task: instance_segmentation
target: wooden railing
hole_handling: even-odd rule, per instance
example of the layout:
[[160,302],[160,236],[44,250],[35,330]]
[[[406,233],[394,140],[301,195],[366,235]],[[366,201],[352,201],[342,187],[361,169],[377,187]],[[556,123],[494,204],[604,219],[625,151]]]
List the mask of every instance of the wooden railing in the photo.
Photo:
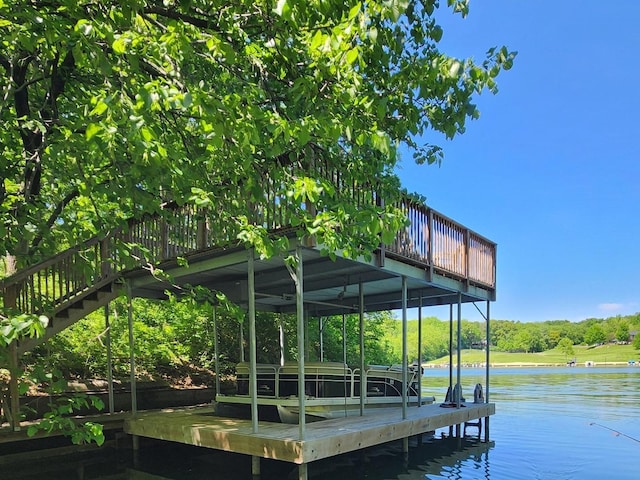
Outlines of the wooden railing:
[[400,207],[411,223],[396,236],[395,241],[386,248],[388,252],[423,266],[433,268],[438,272],[490,288],[495,288],[496,244],[432,209],[407,198],[402,201]]
[[[223,246],[235,241],[236,231],[227,231],[215,236],[211,224],[213,218],[211,212],[197,211],[191,207],[175,207],[173,211],[173,222],[168,222],[160,216],[149,216],[129,224],[128,230],[115,232],[102,239],[93,239],[2,280],[0,286],[6,299],[8,290],[15,301],[15,308],[21,312],[52,314],[98,287],[114,281],[126,270],[175,258],[206,249]],[[492,289],[495,285],[496,244],[418,202],[406,198],[398,205],[409,219],[409,225],[398,234],[394,242],[385,248],[386,254],[397,256],[405,261],[445,275]],[[268,194],[269,203],[261,212],[254,212],[254,221],[275,232],[288,227],[289,223],[281,198],[274,194]],[[357,200],[364,203],[380,201],[374,195],[360,192]]]

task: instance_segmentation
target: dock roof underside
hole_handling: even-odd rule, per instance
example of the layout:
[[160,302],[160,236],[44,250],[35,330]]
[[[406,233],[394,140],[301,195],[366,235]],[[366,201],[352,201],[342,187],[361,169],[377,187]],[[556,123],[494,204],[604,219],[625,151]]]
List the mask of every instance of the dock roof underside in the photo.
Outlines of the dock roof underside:
[[[359,287],[362,283],[365,312],[402,309],[402,276],[407,278],[407,308],[426,306],[457,304],[460,293],[462,303],[495,300],[495,289],[473,284],[438,271],[416,264],[408,259],[386,257],[381,250],[374,252],[371,259],[349,259],[339,256],[333,260],[314,247],[300,248],[303,265],[304,306],[311,314],[322,316],[350,313],[358,313],[359,309]],[[246,304],[248,300],[249,251],[239,247],[199,252],[188,257],[189,266],[179,266],[174,260],[159,266],[171,276],[175,285],[201,286],[224,293],[232,301],[239,304]],[[254,259],[256,309],[260,311],[291,313],[296,311],[296,293],[295,284],[282,258],[276,257],[269,259]],[[180,289],[158,280],[150,275],[138,271],[127,274],[134,296],[150,298],[164,298],[167,290],[179,293]]]

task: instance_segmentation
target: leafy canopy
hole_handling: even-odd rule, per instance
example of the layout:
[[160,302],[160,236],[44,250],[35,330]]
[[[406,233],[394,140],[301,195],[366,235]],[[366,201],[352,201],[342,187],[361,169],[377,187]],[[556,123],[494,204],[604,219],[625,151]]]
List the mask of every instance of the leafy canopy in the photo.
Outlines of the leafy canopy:
[[[435,18],[438,1],[270,0],[115,0],[98,2],[81,0],[0,0],[0,218],[0,250],[17,259],[19,267],[148,213],[163,213],[168,202],[208,207],[212,230],[223,238],[254,244],[262,255],[276,254],[279,244],[267,238],[267,225],[251,222],[251,213],[274,198],[302,234],[315,234],[329,249],[337,248],[352,256],[372,249],[382,238],[389,240],[405,220],[392,203],[400,187],[393,170],[400,144],[409,145],[419,162],[439,162],[442,154],[437,145],[416,145],[414,137],[436,130],[451,138],[464,130],[466,120],[478,116],[471,97],[485,89],[496,91],[495,76],[511,66],[514,55],[505,48],[492,48],[483,62],[448,57],[437,48],[443,33]],[[353,193],[370,189],[381,193],[386,202],[356,202]],[[446,1],[454,11],[467,14],[467,1]]]

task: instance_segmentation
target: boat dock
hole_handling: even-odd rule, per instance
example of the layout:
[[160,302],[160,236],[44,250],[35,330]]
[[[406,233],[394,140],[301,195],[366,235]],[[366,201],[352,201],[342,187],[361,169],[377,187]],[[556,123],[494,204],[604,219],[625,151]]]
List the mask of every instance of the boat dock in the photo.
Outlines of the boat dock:
[[[215,211],[176,209],[173,223],[160,216],[144,217],[120,236],[98,237],[0,281],[3,304],[38,315],[42,305],[51,305],[51,326],[42,337],[12,345],[12,360],[17,365],[17,357],[99,308],[105,308],[105,323],[109,325],[109,302],[127,293],[132,417],[125,422],[124,431],[134,436],[134,449],[141,436],[251,455],[253,474],[259,474],[261,458],[275,459],[299,465],[299,480],[307,479],[307,465],[317,460],[401,439],[406,453],[410,437],[445,427],[457,427],[457,435],[464,434],[464,427],[478,426],[488,441],[488,419],[496,410],[489,398],[490,332],[490,302],[496,299],[496,243],[407,196],[397,204],[407,215],[407,224],[392,241],[358,257],[331,250],[313,235],[305,235],[284,217],[267,221],[268,212],[282,212],[282,197],[273,195],[273,209],[256,213],[255,224],[281,240],[280,254],[265,258],[245,245],[209,229],[216,224]],[[200,300],[211,304],[216,390],[220,394],[220,352],[217,314],[219,295],[245,312],[238,334],[241,391],[236,393],[251,410],[251,421],[213,415],[213,407],[138,413],[132,298],[166,299],[169,292],[179,297],[190,291],[186,286],[196,286],[209,294]],[[408,361],[423,365],[422,309],[433,306],[449,306],[449,392],[447,408],[433,405],[413,407],[409,404],[420,403],[420,374]],[[472,305],[486,319],[486,347],[484,394],[462,407],[461,337],[462,305]],[[365,343],[368,313],[396,310],[401,312],[401,365],[383,371],[368,364]],[[295,344],[285,349],[282,323],[280,327],[280,363],[265,378],[263,359],[259,358],[256,311],[295,318]],[[327,358],[323,350],[322,321],[332,317],[342,319],[342,358]],[[315,404],[356,403],[360,403],[359,415],[307,423]],[[298,424],[267,423],[259,420],[258,407],[266,403],[297,407]],[[346,316],[357,320],[358,360],[347,365]],[[144,252],[136,251],[141,266],[132,266],[120,259],[118,246],[122,241],[132,245],[144,245]],[[417,308],[418,332],[415,358],[409,359],[408,311]],[[111,348],[107,340],[109,411],[114,412]],[[18,412],[19,390],[15,377],[10,385],[12,412]],[[364,408],[388,396],[397,408]],[[318,324],[318,350],[309,346],[310,331]],[[149,265],[159,265],[163,276],[150,275]],[[12,416],[12,430],[21,429],[18,414]],[[81,276],[70,270],[70,265],[83,265]],[[328,371],[327,362],[340,362],[340,368]],[[333,387],[343,384],[340,396]],[[382,198],[372,194],[371,199],[379,203]],[[458,360],[454,376],[454,351]],[[477,304],[486,305],[485,314]]]
[[299,479],[307,479],[307,465],[321,459],[397,440],[407,440],[411,437],[453,425],[461,425],[495,415],[495,403],[470,404],[458,408],[444,408],[437,404],[419,407],[408,407],[404,419],[400,409],[376,409],[361,416],[353,416],[308,423],[303,441],[299,437],[298,425],[259,421],[255,432],[251,420],[215,416],[211,406],[182,409],[167,409],[159,411],[141,413],[125,421],[124,431],[136,436],[177,442],[252,456],[252,472],[257,476],[260,471],[260,458],[274,459],[299,465]]

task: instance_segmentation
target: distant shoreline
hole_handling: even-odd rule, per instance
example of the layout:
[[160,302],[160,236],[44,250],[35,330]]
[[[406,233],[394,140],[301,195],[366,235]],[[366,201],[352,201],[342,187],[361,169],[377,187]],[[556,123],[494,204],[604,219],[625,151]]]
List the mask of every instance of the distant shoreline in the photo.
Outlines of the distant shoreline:
[[[579,362],[570,367],[566,362],[560,363],[525,362],[505,362],[507,363],[490,362],[490,368],[518,368],[541,367],[591,368],[598,367],[620,367],[624,366],[635,367],[640,367],[640,363],[630,364],[627,362],[590,362],[591,364],[587,365],[588,362]],[[449,368],[449,364],[431,364],[427,363],[422,365],[424,369],[432,369]],[[484,363],[463,363],[460,367],[467,368],[485,368],[486,364]]]

